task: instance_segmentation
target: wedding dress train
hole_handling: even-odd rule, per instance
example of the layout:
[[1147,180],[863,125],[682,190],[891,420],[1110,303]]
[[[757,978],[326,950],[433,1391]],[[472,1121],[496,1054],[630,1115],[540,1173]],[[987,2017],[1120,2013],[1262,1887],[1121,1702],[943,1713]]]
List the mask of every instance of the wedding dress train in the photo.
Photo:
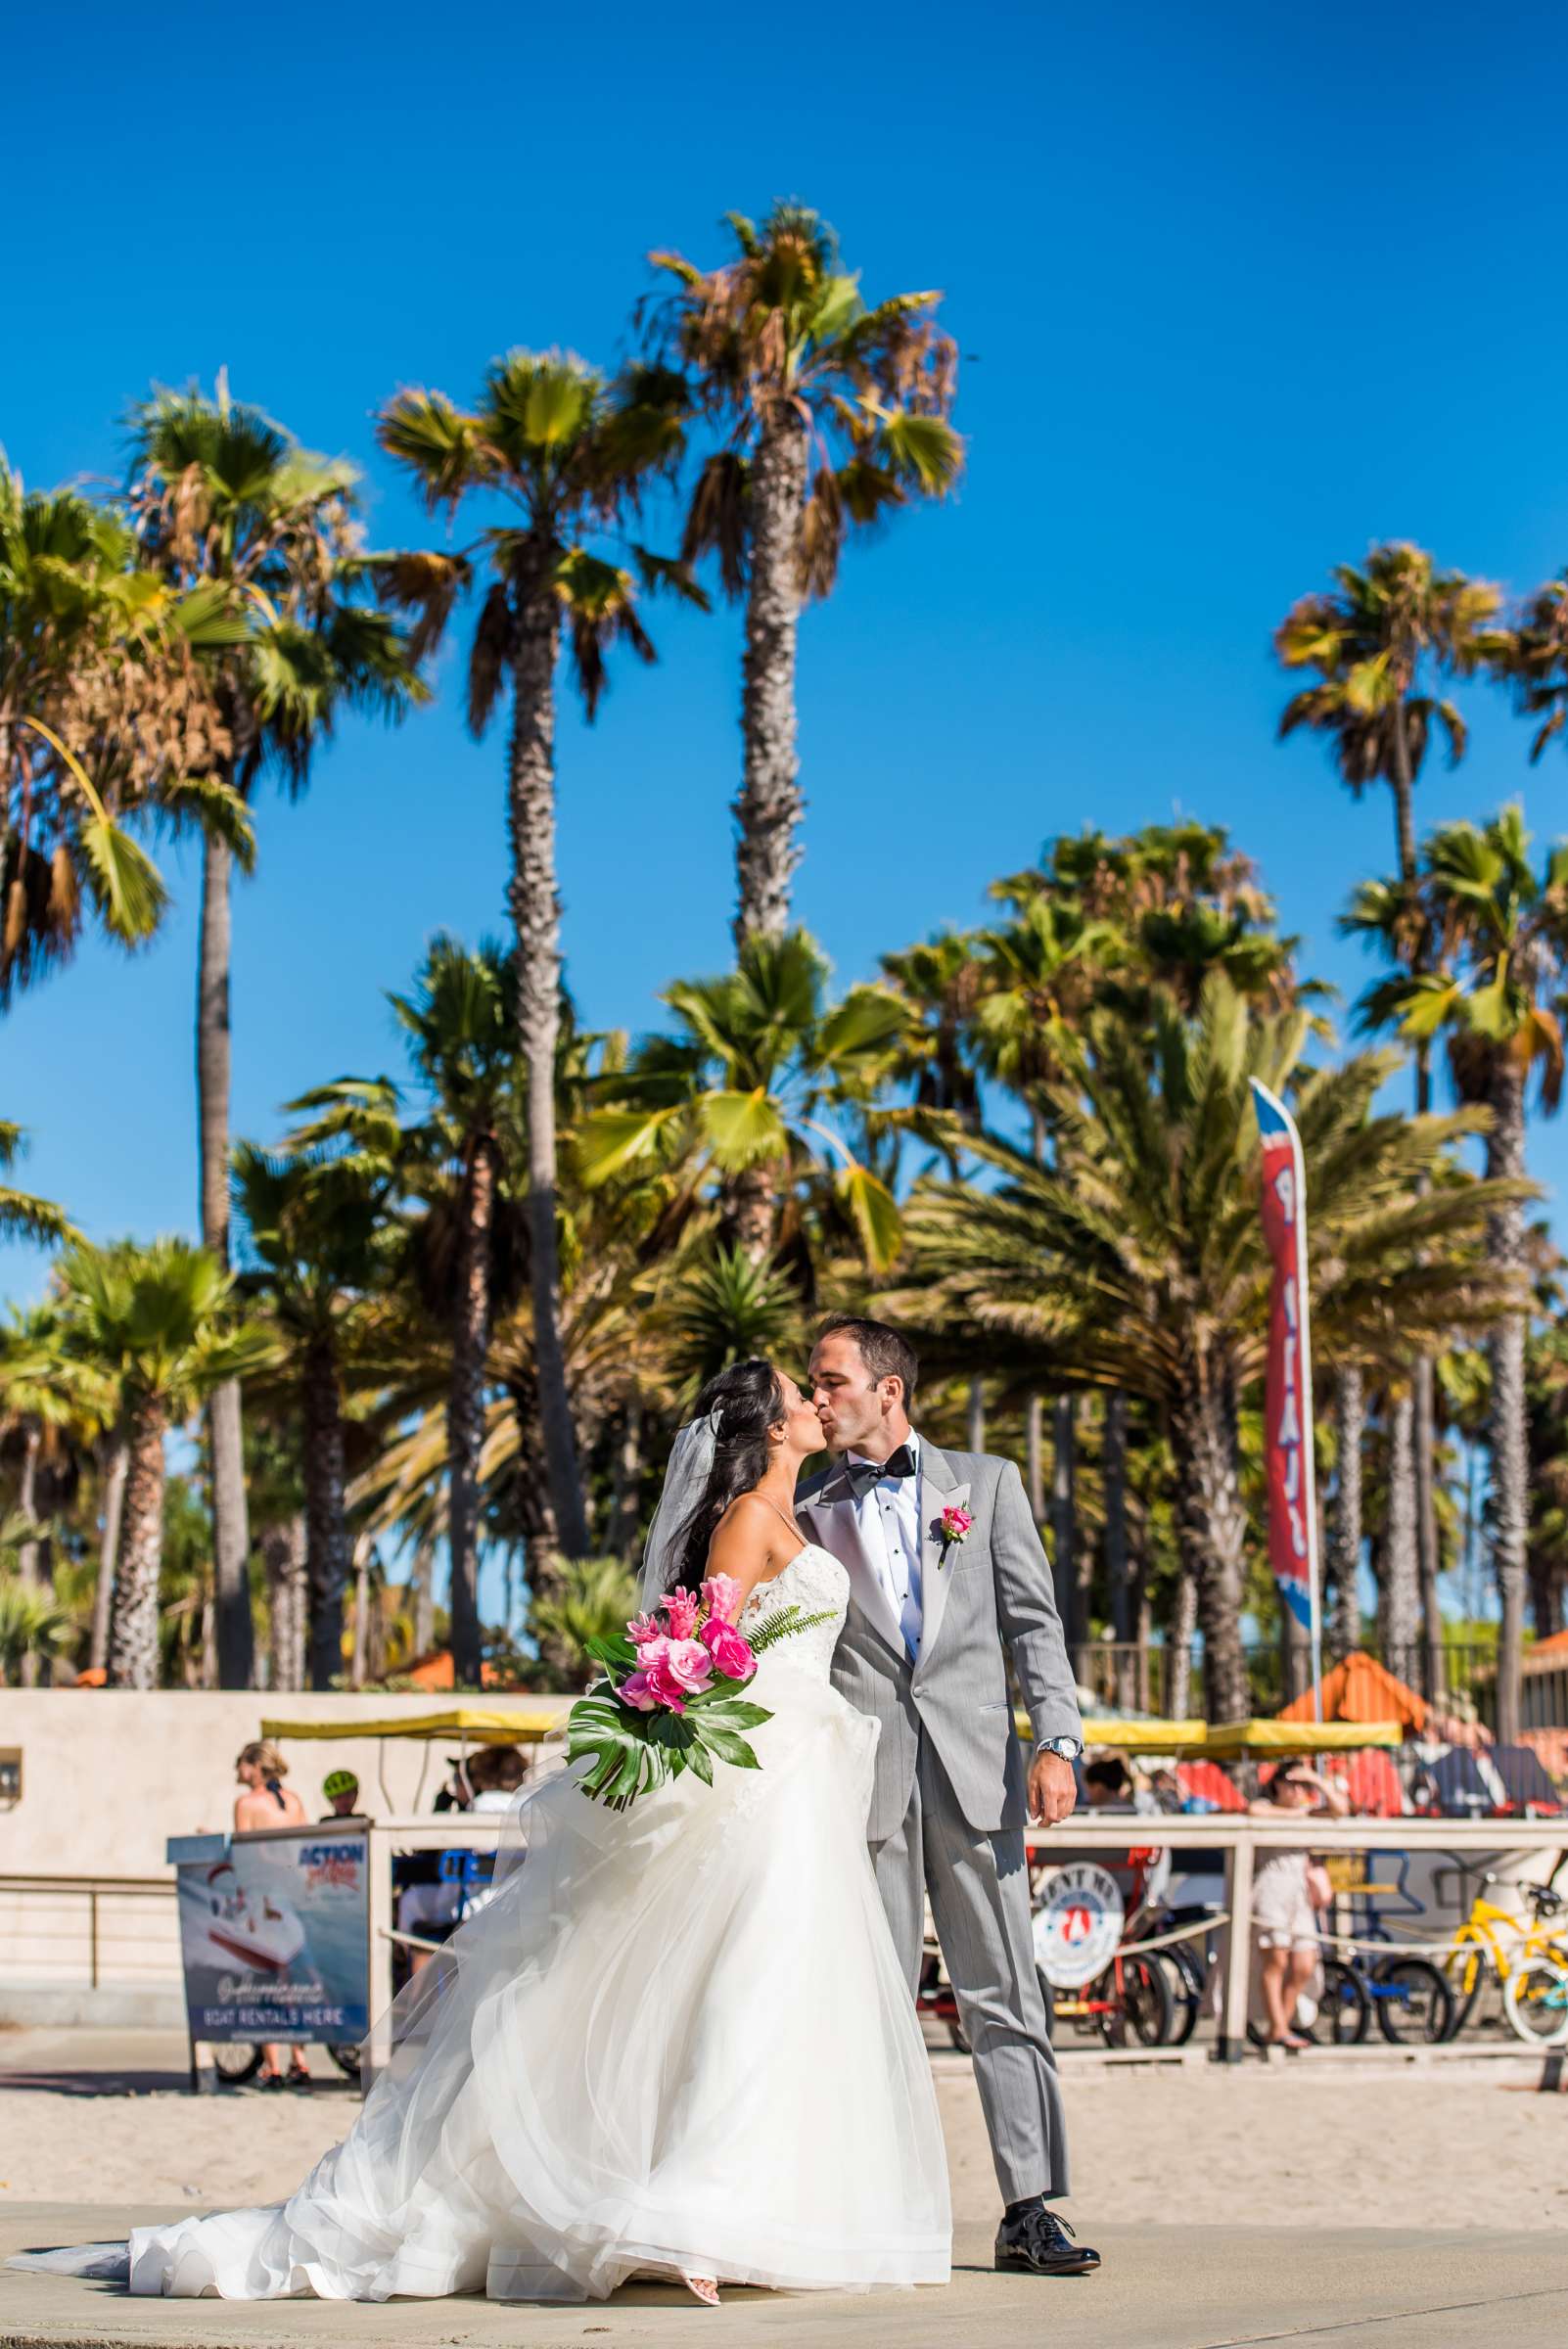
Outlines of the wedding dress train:
[[[877,1893],[864,1836],[877,1727],[831,1690],[827,1671],[848,1599],[845,1569],[810,1543],[752,1599],[754,1614],[793,1603],[830,1619],[763,1653],[753,1692],[773,1717],[752,1734],[761,1769],[716,1768],[711,1788],[689,1772],[618,1815],[578,1793],[576,1765],[522,1798],[516,1819],[527,1856],[499,1873],[499,1890],[396,2003],[393,2051],[349,2134],[284,2203],[136,2230],[118,2261],[133,2292],[252,2299],[304,2294],[369,2300],[483,2291],[504,2301],[602,2298],[635,2272],[717,2277],[732,2283],[846,2290],[947,2281],[951,2225],[945,2156],[929,2061]],[[27,2263],[90,2269],[81,2252]]]

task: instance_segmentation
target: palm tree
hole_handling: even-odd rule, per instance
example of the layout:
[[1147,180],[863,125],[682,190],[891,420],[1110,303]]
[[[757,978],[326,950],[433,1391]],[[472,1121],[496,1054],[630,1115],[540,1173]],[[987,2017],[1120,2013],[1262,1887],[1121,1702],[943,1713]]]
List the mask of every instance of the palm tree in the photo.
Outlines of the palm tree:
[[[59,1243],[75,1236],[65,1211],[53,1203],[0,1180],[0,1236],[28,1239],[45,1244]],[[16,1123],[0,1120],[0,1175],[10,1172],[26,1149],[25,1129]]]
[[28,1587],[12,1562],[33,1531],[31,1521],[18,1513],[0,1520],[0,1684],[19,1681],[25,1685],[37,1663],[51,1661],[66,1650],[71,1631],[70,1618],[50,1592]]
[[[315,752],[345,711],[358,708],[395,720],[427,694],[397,624],[366,600],[376,574],[360,545],[355,468],[306,451],[256,409],[232,403],[222,377],[215,397],[160,392],[133,412],[129,502],[143,564],[156,576],[213,599],[236,623],[237,638],[208,655],[211,691],[223,731],[209,779],[218,789],[198,806],[203,835],[203,883],[197,1006],[197,1059],[201,1215],[203,1243],[224,1267],[229,1262],[230,1000],[233,865],[251,868],[250,827],[236,828],[232,813],[267,765],[276,768],[295,797],[306,787]],[[208,1413],[214,1521],[217,1646],[221,1685],[247,1686],[253,1663],[240,1392],[231,1385],[212,1394]]]
[[1509,1186],[1476,1183],[1450,1163],[1449,1148],[1476,1120],[1372,1118],[1369,1104],[1394,1064],[1391,1054],[1362,1053],[1341,1070],[1301,1071],[1310,1021],[1305,1011],[1252,1021],[1236,991],[1220,975],[1210,980],[1197,1020],[1156,1006],[1153,1048],[1117,1019],[1094,1017],[1081,1072],[1050,1100],[1058,1146],[1050,1168],[994,1137],[976,1150],[1003,1178],[995,1190],[949,1182],[923,1186],[908,1206],[909,1267],[888,1304],[913,1323],[983,1344],[1000,1372],[1137,1397],[1160,1413],[1175,1451],[1178,1543],[1203,1625],[1212,1715],[1231,1719],[1247,1708],[1240,1632],[1246,1521],[1236,1467],[1236,1412],[1264,1367],[1268,1265],[1256,1210],[1256,1133],[1247,1081],[1255,1075],[1277,1091],[1297,1076],[1294,1105],[1314,1181],[1314,1324],[1323,1359],[1400,1360],[1430,1332],[1468,1325],[1499,1310],[1501,1287],[1481,1250],[1482,1226]]
[[739,825],[737,948],[754,935],[780,939],[790,927],[790,880],[800,858],[794,836],[803,811],[797,752],[796,667],[799,614],[805,598],[829,594],[850,530],[878,524],[913,497],[942,497],[955,484],[963,445],[948,422],[956,370],[956,346],[936,327],[937,292],[897,295],[868,307],[841,264],[836,237],[816,213],[793,203],[776,205],[760,228],[740,213],[727,214],[736,256],[706,272],[673,252],[649,255],[678,289],[655,313],[660,355],[688,376],[694,399],[723,437],[697,473],[681,554],[688,564],[715,555],[723,592],[746,605],[742,714],[745,771],[734,810]]
[[[1403,541],[1371,548],[1363,571],[1345,564],[1334,569],[1335,589],[1301,598],[1275,631],[1275,650],[1285,668],[1316,670],[1316,681],[1294,694],[1280,716],[1280,739],[1304,726],[1327,736],[1341,776],[1355,796],[1381,780],[1393,793],[1399,871],[1411,912],[1399,931],[1399,946],[1412,973],[1426,968],[1430,944],[1412,910],[1417,871],[1412,793],[1435,730],[1444,731],[1455,765],[1465,753],[1468,732],[1455,704],[1432,690],[1444,677],[1469,675],[1484,662],[1498,663],[1509,641],[1495,623],[1501,600],[1496,586],[1438,569],[1426,551]],[[1434,1484],[1435,1421],[1432,1362],[1423,1357],[1414,1365],[1411,1391],[1415,1531],[1427,1639],[1429,1690],[1434,1694],[1441,1668],[1441,1617],[1437,1594],[1438,1549]],[[1422,1115],[1431,1105],[1429,1058],[1424,1042],[1415,1049],[1415,1106]]]
[[[481,1629],[478,1605],[479,1463],[483,1445],[490,1338],[497,1306],[510,1306],[527,1252],[507,1178],[507,1113],[517,1067],[511,974],[500,948],[487,941],[474,953],[443,933],[433,940],[411,993],[389,998],[405,1032],[428,1107],[426,1119],[402,1128],[403,1182],[425,1204],[411,1230],[412,1269],[425,1304],[450,1334],[450,1382],[446,1404],[452,1653],[459,1682],[480,1684]],[[294,1138],[301,1147],[325,1143],[399,1114],[395,1089],[385,1082],[342,1081],[302,1096],[295,1108],[321,1113]]]
[[346,1501],[346,1466],[343,1361],[360,1301],[380,1282],[401,1240],[388,1210],[400,1180],[396,1120],[388,1117],[381,1148],[370,1146],[361,1128],[354,1146],[336,1154],[300,1145],[272,1155],[245,1141],[233,1151],[234,1197],[242,1227],[242,1293],[265,1304],[299,1408],[305,1509],[309,1685],[328,1690],[342,1672],[346,1599],[351,1565]]
[[[1432,941],[1431,968],[1402,973],[1369,989],[1360,1010],[1367,1026],[1393,1026],[1421,1045],[1446,1033],[1453,1075],[1461,1099],[1484,1103],[1491,1113],[1486,1141],[1487,1174],[1514,1186],[1491,1218],[1489,1251],[1498,1275],[1511,1290],[1514,1307],[1491,1336],[1495,1572],[1499,1595],[1499,1733],[1507,1742],[1517,1738],[1530,1499],[1525,1362],[1530,1304],[1522,1281],[1526,1264],[1526,1098],[1531,1076],[1539,1073],[1541,1105],[1549,1116],[1560,1103],[1564,1072],[1563,1016],[1568,969],[1568,842],[1556,846],[1538,876],[1520,807],[1513,805],[1482,828],[1466,822],[1443,827],[1426,842],[1421,858],[1417,916]],[[1343,926],[1386,944],[1411,902],[1402,886],[1387,881],[1366,884],[1357,894]]]
[[908,1017],[905,1005],[886,989],[858,985],[831,1009],[826,1002],[826,959],[807,934],[748,937],[731,974],[675,983],[663,993],[680,1025],[676,1037],[647,1039],[625,1074],[607,1085],[617,1105],[593,1112],[583,1121],[576,1148],[590,1184],[652,1160],[677,1137],[691,1144],[698,1175],[715,1178],[731,1238],[754,1264],[798,1235],[802,1183],[827,1178],[873,1267],[886,1267],[898,1248],[900,1226],[892,1191],[832,1123],[835,1113],[867,1106],[892,1069]]
[[208,1252],[172,1237],[139,1247],[127,1241],[104,1250],[79,1243],[67,1254],[60,1268],[62,1307],[71,1349],[116,1384],[123,1400],[128,1454],[110,1638],[109,1677],[112,1685],[150,1689],[158,1682],[160,1560],[162,1546],[165,1438],[224,1381],[259,1370],[273,1359],[273,1342],[258,1326],[234,1319],[230,1308],[231,1279]]
[[592,1643],[622,1635],[638,1604],[638,1581],[618,1558],[597,1558],[569,1562],[560,1585],[547,1597],[535,1598],[529,1622],[542,1653],[558,1658],[557,1667],[579,1686],[585,1686],[601,1668],[593,1659]]
[[[75,491],[30,492],[0,454],[0,1004],[70,954],[79,934],[84,898],[92,902],[107,933],[128,946],[144,942],[156,927],[167,898],[149,856],[119,821],[121,798],[137,801],[154,775],[166,781],[204,742],[201,698],[170,689],[179,659],[162,660],[172,638],[185,642],[213,617],[168,599],[132,570],[133,541],[121,521]],[[88,773],[83,754],[101,770],[99,784]],[[127,774],[124,755],[134,738],[136,755]]]
[[[555,857],[555,693],[563,634],[569,644],[578,691],[591,720],[608,683],[607,651],[622,640],[646,662],[656,657],[638,615],[634,573],[587,544],[628,514],[652,476],[677,459],[683,439],[677,386],[656,371],[636,369],[614,388],[575,357],[515,351],[491,365],[478,406],[462,411],[439,392],[403,391],[380,414],[380,444],[411,472],[431,511],[481,495],[504,500],[517,519],[484,530],[482,543],[492,573],[469,653],[468,718],[475,737],[483,736],[509,686],[513,720],[508,761],[509,898],[515,932],[516,1021],[529,1075],[530,1269],[545,1463],[559,1538],[570,1555],[587,1552],[587,1521],[562,1347],[554,1077],[561,1009],[560,909]],[[388,591],[424,608],[421,641],[435,641],[471,573],[468,559],[430,556],[392,567]],[[631,551],[643,582],[697,595],[675,567],[638,547]]]

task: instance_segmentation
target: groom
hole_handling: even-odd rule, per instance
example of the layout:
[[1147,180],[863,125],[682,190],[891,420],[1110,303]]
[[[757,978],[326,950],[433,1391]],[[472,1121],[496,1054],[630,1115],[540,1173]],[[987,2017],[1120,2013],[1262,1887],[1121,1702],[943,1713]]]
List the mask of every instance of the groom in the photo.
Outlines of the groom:
[[[913,1350],[896,1329],[871,1319],[838,1315],[824,1324],[810,1359],[811,1397],[835,1462],[800,1489],[796,1514],[811,1538],[841,1561],[851,1577],[850,1608],[831,1673],[839,1693],[882,1725],[867,1832],[882,1899],[912,1991],[920,1976],[927,1893],[972,2055],[1005,2210],[994,2247],[997,2269],[1054,2276],[1089,2274],[1101,2263],[1047,2207],[1068,2190],[1064,2113],[1031,1937],[1031,1900],[1022,1826],[1063,1820],[1075,1807],[1074,1759],[1083,1752],[1081,1720],[1047,1565],[1015,1465],[982,1453],[945,1453],[913,1431],[908,1414],[919,1369]],[[1006,1681],[1010,1656],[1029,1710],[1036,1744],[1027,1781]]]

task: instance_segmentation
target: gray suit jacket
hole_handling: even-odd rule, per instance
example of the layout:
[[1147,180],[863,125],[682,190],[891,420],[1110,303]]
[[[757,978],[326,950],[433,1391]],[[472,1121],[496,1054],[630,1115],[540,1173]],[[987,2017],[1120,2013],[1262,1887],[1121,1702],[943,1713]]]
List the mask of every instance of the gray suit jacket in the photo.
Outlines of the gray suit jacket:
[[[1010,1654],[1037,1739],[1083,1734],[1078,1704],[1048,1567],[1016,1466],[993,1455],[946,1452],[920,1439],[923,1623],[919,1651],[912,1666],[881,1581],[860,1548],[854,1509],[837,1462],[804,1485],[797,1497],[797,1515],[812,1539],[844,1564],[852,1581],[848,1617],[835,1653],[831,1679],[841,1695],[881,1724],[867,1839],[878,1843],[899,1828],[909,1806],[921,1733],[930,1736],[967,1822],[984,1833],[1026,1823],[1027,1777],[1008,1692],[1005,1656]],[[969,1509],[975,1522],[963,1541],[945,1548],[937,1530],[943,1508],[955,1502]]]

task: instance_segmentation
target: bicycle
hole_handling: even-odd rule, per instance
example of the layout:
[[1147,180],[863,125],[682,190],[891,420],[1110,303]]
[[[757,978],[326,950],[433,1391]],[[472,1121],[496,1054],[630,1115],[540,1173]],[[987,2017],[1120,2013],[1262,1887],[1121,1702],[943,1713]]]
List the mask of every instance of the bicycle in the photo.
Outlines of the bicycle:
[[[1449,2037],[1454,2039],[1471,2019],[1489,1975],[1500,1992],[1504,2014],[1516,2035],[1536,2045],[1540,2037],[1517,2020],[1518,1998],[1511,2008],[1507,1997],[1508,1982],[1519,1967],[1539,1960],[1560,1965],[1568,1957],[1561,1927],[1548,1927],[1547,1920],[1562,1914],[1564,1898],[1546,1886],[1523,1884],[1514,1887],[1529,1901],[1534,1922],[1526,1926],[1514,1911],[1488,1900],[1479,1890],[1466,1920],[1453,1937],[1454,1946],[1443,1964],[1453,2007]],[[1489,1871],[1481,1876],[1482,1888],[1499,1880]]]
[[1548,2049],[1568,2045],[1568,1964],[1543,1955],[1532,1958],[1512,1969],[1503,1992],[1504,2012],[1517,2037],[1533,2045]]

